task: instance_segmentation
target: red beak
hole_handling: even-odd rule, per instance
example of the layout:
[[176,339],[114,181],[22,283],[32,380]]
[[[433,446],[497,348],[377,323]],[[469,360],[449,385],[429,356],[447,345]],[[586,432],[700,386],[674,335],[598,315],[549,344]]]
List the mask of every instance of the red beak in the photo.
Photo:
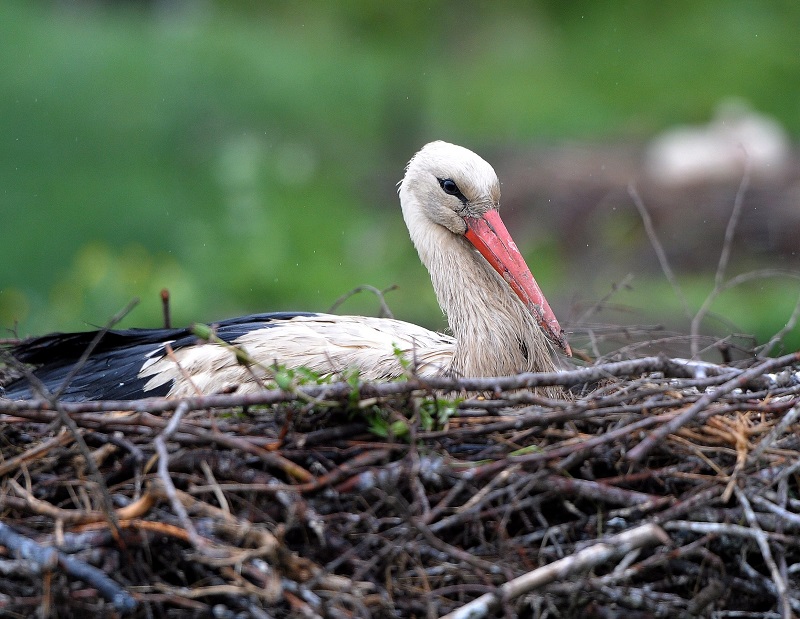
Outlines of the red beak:
[[464,218],[468,228],[465,236],[510,286],[535,318],[547,336],[568,355],[572,354],[564,333],[536,281],[496,210],[489,210],[481,218],[471,217]]

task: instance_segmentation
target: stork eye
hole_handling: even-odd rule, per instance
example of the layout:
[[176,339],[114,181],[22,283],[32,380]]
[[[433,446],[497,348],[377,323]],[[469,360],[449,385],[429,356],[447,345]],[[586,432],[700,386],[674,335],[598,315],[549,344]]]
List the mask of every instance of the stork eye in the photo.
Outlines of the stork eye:
[[458,186],[452,179],[447,178],[445,179],[438,179],[441,187],[445,193],[458,197],[463,203],[466,199],[460,190]]

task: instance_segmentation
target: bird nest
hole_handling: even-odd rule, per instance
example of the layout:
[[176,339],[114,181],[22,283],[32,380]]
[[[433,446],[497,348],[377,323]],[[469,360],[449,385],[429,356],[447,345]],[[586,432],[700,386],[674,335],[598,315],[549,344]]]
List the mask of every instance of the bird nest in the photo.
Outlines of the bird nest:
[[[800,492],[800,353],[755,361],[745,368],[655,357],[597,365],[555,374],[529,374],[497,379],[418,379],[376,384],[346,382],[300,385],[296,377],[259,394],[114,402],[61,403],[0,401],[1,470],[0,609],[12,616],[259,617],[474,617],[495,616],[788,617],[800,611]],[[558,384],[571,391],[570,399],[546,399],[534,388]]]

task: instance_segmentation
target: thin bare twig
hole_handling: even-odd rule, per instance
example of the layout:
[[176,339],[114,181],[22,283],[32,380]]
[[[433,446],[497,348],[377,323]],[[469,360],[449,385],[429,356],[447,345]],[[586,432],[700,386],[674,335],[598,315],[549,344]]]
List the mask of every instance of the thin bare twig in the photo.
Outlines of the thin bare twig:
[[503,585],[495,592],[486,594],[450,613],[444,615],[441,619],[477,619],[487,616],[504,603],[539,588],[556,580],[569,577],[626,554],[634,549],[655,544],[669,545],[671,541],[665,532],[657,525],[647,524],[609,538],[578,552],[573,555],[532,571]]
[[603,309],[608,301],[622,289],[626,289],[630,288],[630,284],[633,279],[633,274],[629,273],[618,283],[612,283],[611,290],[596,302],[586,309],[576,322],[577,324],[582,325],[586,324],[590,317],[599,311]]
[[740,274],[716,286],[709,294],[704,301],[701,307],[692,319],[690,329],[692,337],[692,354],[697,356],[697,345],[699,330],[701,323],[711,306],[716,300],[719,295],[730,289],[753,280],[777,277],[784,277],[800,280],[800,273],[796,272],[777,269],[760,269]]
[[789,600],[787,585],[772,555],[767,537],[762,529],[746,495],[737,485],[734,490],[743,509],[750,528],[754,531],[754,537],[759,547],[763,559],[768,567],[778,595],[780,612],[783,619],[791,619],[793,616],[792,610]]
[[769,341],[761,347],[757,349],[758,353],[763,356],[768,356],[776,344],[782,340],[785,335],[794,329],[800,316],[800,296],[799,294],[791,315],[783,327],[771,337]]
[[[518,389],[558,385],[566,387],[607,380],[616,376],[660,372],[669,377],[686,378],[694,376],[694,370],[683,361],[672,360],[664,355],[623,361],[611,362],[574,370],[542,373],[526,373],[510,376],[481,378],[413,377],[404,382],[375,382],[358,384],[358,393],[361,398],[384,398],[421,391],[468,392],[501,392]],[[324,400],[348,400],[353,392],[353,384],[344,381],[330,384],[298,387],[290,391],[278,389],[242,394],[226,394],[181,398],[153,398],[138,400],[74,402],[65,402],[58,404],[69,413],[122,410],[154,413],[176,409],[183,402],[192,410],[218,407],[233,407],[301,401],[325,405]],[[53,406],[46,400],[0,400],[0,413],[28,410],[49,410]],[[564,400],[557,401],[566,404]]]
[[106,333],[129,313],[138,303],[138,299],[134,298],[121,310],[110,319],[103,328],[99,330],[89,345],[64,379],[55,393],[50,393],[47,388],[29,368],[10,356],[10,361],[23,373],[30,384],[33,392],[38,394],[47,405],[57,411],[59,422],[69,430],[85,461],[86,466],[99,491],[101,499],[101,507],[119,540],[120,531],[118,518],[114,510],[113,502],[103,477],[86,443],[78,426],[64,409],[59,399],[60,395],[69,385],[73,379],[88,360],[92,352]]
[[198,550],[202,551],[206,549],[207,545],[203,539],[199,536],[184,507],[177,495],[177,491],[169,474],[169,454],[166,443],[177,430],[183,416],[190,409],[183,403],[177,407],[165,429],[155,438],[154,444],[159,457],[158,464],[158,473],[170,502],[172,508],[186,531],[193,546]]
[[118,612],[125,613],[133,611],[138,605],[137,601],[116,582],[107,576],[103,571],[76,558],[59,551],[55,548],[43,546],[16,532],[7,525],[0,521],[0,544],[9,550],[12,555],[34,562],[44,571],[51,572],[58,567],[62,568],[66,573],[73,577],[81,580],[96,588],[106,599],[112,603]]
[[109,320],[102,329],[98,330],[93,339],[83,352],[79,359],[73,366],[56,391],[52,394],[54,399],[58,400],[77,374],[85,365],[94,350],[108,331],[116,325],[128,314],[132,311],[139,302],[139,298],[133,298],[128,304],[113,316]]
[[655,251],[664,274],[674,290],[676,296],[681,303],[685,314],[687,318],[691,319],[691,314],[688,302],[669,263],[666,253],[658,237],[649,214],[642,199],[639,194],[634,183],[628,184],[628,192],[632,199],[642,219],[647,234],[652,246]]
[[627,456],[630,461],[639,462],[660,442],[670,434],[675,432],[698,415],[702,410],[721,396],[742,386],[750,379],[764,374],[774,369],[800,362],[800,351],[779,358],[769,359],[753,367],[704,395],[685,411],[677,417],[657,429],[629,452]]
[[370,285],[361,285],[349,291],[336,299],[329,309],[327,313],[334,313],[338,308],[342,304],[351,297],[361,292],[366,291],[373,293],[379,301],[380,307],[379,317],[384,318],[394,318],[393,314],[386,301],[385,296],[388,292],[396,290],[398,286],[394,284],[382,290]]
[[752,162],[745,151],[744,168],[741,180],[735,198],[731,214],[726,229],[723,244],[717,269],[715,276],[715,287],[720,287],[724,280],[733,245],[733,241],[740,216],[744,200],[744,196],[749,186],[752,166]]

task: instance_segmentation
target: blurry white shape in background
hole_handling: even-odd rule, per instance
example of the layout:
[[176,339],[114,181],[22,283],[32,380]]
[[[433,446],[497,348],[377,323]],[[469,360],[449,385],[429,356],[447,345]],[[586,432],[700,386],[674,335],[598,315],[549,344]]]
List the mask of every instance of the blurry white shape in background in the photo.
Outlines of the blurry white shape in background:
[[651,179],[662,185],[678,186],[740,179],[747,161],[754,178],[773,179],[781,176],[787,169],[791,153],[790,141],[786,133],[777,121],[751,109],[747,102],[740,99],[729,99],[719,104],[714,118],[705,126],[678,127],[668,130],[655,138],[648,146],[646,154],[646,172]]

